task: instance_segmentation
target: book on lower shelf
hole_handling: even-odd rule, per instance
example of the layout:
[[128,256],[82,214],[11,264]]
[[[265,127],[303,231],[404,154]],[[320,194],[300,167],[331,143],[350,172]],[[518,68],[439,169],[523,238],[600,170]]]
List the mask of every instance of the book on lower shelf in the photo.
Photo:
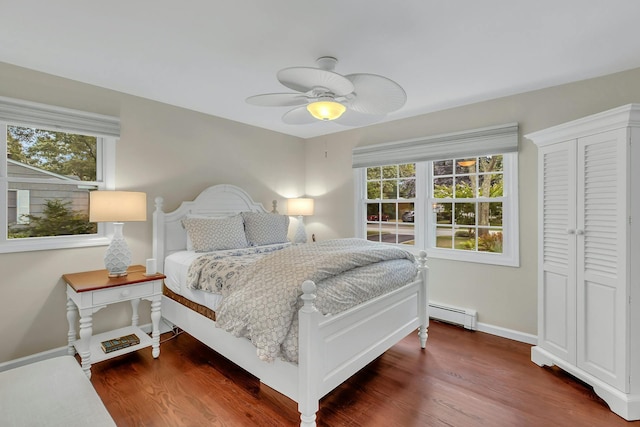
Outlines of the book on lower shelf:
[[101,342],[101,347],[104,352],[107,353],[129,347],[140,343],[140,339],[134,334],[130,334],[117,338],[108,340]]

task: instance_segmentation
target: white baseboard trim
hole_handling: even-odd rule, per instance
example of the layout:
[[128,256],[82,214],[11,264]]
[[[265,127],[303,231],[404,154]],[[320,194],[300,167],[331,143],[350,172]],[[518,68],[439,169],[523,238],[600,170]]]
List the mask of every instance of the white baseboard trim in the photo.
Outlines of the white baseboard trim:
[[[0,364],[0,372],[37,362],[61,356],[67,355],[67,346],[64,346],[20,358],[1,363]],[[161,334],[172,330],[172,325],[167,324],[162,318],[159,327]],[[146,333],[151,333],[152,329],[151,322],[147,324],[139,326]]]
[[67,353],[67,347],[65,346],[54,349],[38,353],[20,358],[1,363],[0,364],[0,372],[26,365],[44,360],[66,355]]
[[537,345],[537,336],[501,327],[480,322],[477,321],[478,317],[477,311],[474,309],[457,307],[430,300],[428,310],[430,318],[462,326],[466,329],[479,331],[505,338],[533,345]]
[[487,333],[501,337],[521,342],[533,345],[537,345],[537,335],[530,334],[501,327],[480,322],[477,322],[477,329],[478,331]]

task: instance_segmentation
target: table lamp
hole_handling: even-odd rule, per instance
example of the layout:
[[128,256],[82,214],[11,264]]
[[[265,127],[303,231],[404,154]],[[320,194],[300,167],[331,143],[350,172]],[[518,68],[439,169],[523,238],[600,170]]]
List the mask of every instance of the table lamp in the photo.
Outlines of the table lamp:
[[306,243],[307,241],[305,226],[303,220],[303,216],[308,216],[313,215],[314,207],[314,200],[310,198],[297,198],[293,199],[288,199],[287,206],[288,215],[298,217],[298,226],[294,238],[294,243]]
[[131,252],[122,234],[124,222],[129,221],[146,221],[146,193],[140,192],[116,191],[91,191],[90,196],[89,218],[90,222],[114,222],[114,234],[111,242],[104,257],[105,265],[110,277],[119,277],[127,275],[127,269],[131,263]]

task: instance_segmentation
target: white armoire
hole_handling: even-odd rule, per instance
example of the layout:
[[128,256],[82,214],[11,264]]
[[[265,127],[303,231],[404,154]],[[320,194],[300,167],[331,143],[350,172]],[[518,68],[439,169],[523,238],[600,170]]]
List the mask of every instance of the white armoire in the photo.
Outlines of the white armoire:
[[532,348],[531,359],[538,365],[557,366],[590,385],[615,413],[628,420],[640,420],[640,104],[631,104],[526,135],[538,148],[538,344]]

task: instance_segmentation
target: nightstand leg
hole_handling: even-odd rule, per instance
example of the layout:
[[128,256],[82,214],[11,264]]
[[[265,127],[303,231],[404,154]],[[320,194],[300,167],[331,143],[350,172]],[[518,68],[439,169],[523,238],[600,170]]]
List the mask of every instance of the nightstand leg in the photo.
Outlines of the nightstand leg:
[[78,352],[81,357],[81,366],[88,378],[91,378],[91,356],[90,343],[92,335],[92,309],[87,310],[81,310],[80,315],[80,332],[79,330],[80,340],[77,346]]
[[68,349],[67,354],[73,356],[76,352],[74,345],[76,338],[76,324],[78,312],[75,303],[71,299],[67,299],[67,318],[69,326],[68,335]]
[[132,313],[133,311],[132,318],[132,326],[138,326],[139,318],[138,312],[138,308],[140,301],[140,299],[133,299],[132,301],[131,299]]
[[152,355],[154,358],[158,358],[160,353],[159,338],[160,338],[159,325],[161,314],[160,310],[161,308],[161,298],[158,296],[152,300],[151,305],[152,334]]

